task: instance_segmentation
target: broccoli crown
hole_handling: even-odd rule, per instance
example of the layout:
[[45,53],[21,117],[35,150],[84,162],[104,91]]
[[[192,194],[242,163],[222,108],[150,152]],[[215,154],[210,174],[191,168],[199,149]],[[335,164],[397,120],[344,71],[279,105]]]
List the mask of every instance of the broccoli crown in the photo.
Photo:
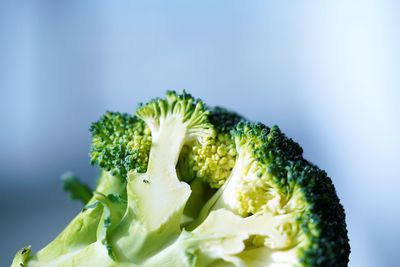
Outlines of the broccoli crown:
[[[280,226],[279,230],[292,240],[291,245],[296,244],[299,263],[305,266],[343,266],[347,264],[350,251],[345,222],[344,209],[340,203],[331,180],[324,171],[303,159],[301,147],[282,133],[277,126],[270,128],[258,123],[240,122],[232,132],[235,137],[238,153],[246,154],[244,158],[247,166],[243,168],[241,178],[237,186],[237,208],[236,212],[244,216],[248,216],[252,214],[268,213],[274,216],[292,214],[293,218]],[[260,241],[256,238],[252,242]]]
[[148,157],[151,144],[151,134],[149,129],[143,121],[135,116],[123,113],[115,112],[106,112],[97,122],[93,123],[90,129],[92,136],[92,144],[90,154],[91,164],[95,164],[117,176],[125,177],[128,171],[135,170],[139,172],[145,172],[147,168]]
[[55,240],[38,252],[31,254],[30,247],[20,250],[14,259],[12,266],[97,266],[155,267],[222,266],[238,267],[285,266],[347,266],[350,250],[345,221],[345,214],[331,180],[325,172],[305,159],[300,145],[283,134],[278,126],[268,127],[261,123],[250,122],[233,112],[220,107],[212,108],[185,92],[179,93],[168,91],[165,98],[157,98],[139,106],[133,115],[107,111],[90,129],[93,139],[90,153],[91,163],[97,165],[102,169],[98,184],[93,193],[73,175],[64,176],[66,188],[73,198],[81,200],[87,205],[72,221]]
[[136,114],[139,118],[143,119],[150,128],[152,133],[157,133],[161,123],[165,123],[166,119],[174,117],[182,121],[186,126],[188,130],[188,135],[186,139],[189,140],[201,138],[205,138],[212,134],[212,126],[208,120],[209,110],[204,105],[202,101],[194,98],[189,94],[184,91],[181,95],[173,91],[167,91],[165,99],[159,98],[154,99],[145,104],[140,104],[139,108],[136,110]]

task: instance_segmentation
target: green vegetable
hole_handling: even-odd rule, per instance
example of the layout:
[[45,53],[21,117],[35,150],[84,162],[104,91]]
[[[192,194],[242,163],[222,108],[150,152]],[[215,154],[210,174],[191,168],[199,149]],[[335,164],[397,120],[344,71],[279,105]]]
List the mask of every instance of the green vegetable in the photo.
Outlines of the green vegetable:
[[155,99],[138,107],[134,115],[108,112],[91,127],[92,136],[91,161],[102,169],[97,187],[92,194],[72,176],[65,180],[72,197],[82,200],[87,205],[54,241],[36,253],[31,253],[29,246],[17,253],[11,266],[110,266],[143,267],[236,266],[347,266],[350,250],[345,221],[345,215],[330,178],[325,172],[303,158],[301,147],[282,133],[277,126],[268,127],[260,123],[249,122],[235,113],[222,108],[211,108],[186,93],[167,92],[166,98]]

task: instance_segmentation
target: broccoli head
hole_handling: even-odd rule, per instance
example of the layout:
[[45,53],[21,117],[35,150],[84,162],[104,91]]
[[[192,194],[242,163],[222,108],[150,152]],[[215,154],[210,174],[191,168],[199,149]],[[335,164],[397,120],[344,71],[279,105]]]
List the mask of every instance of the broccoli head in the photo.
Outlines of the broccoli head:
[[323,170],[304,159],[302,148],[295,142],[283,134],[277,126],[268,127],[260,123],[249,122],[238,114],[220,107],[209,107],[185,92],[179,93],[168,91],[165,98],[157,98],[139,106],[133,115],[112,112],[108,112],[92,125],[91,163],[99,166],[101,170],[98,184],[93,193],[73,179],[66,179],[71,196],[84,202],[85,206],[55,240],[35,254],[27,247],[19,251],[15,257],[12,266],[110,266],[143,267],[236,266],[347,266],[350,250],[345,221],[344,209],[340,203],[331,180]]

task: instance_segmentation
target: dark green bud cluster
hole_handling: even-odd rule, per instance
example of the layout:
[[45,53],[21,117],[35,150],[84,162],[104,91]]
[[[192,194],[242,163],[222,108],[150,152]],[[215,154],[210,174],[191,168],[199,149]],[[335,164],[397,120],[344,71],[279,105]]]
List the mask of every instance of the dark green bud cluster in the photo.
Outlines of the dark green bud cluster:
[[278,231],[282,231],[296,243],[303,242],[299,251],[302,266],[346,266],[350,249],[346,230],[344,209],[340,203],[331,180],[324,171],[303,159],[301,146],[281,133],[278,127],[269,128],[261,124],[240,123],[233,132],[235,136],[238,150],[247,150],[255,160],[249,168],[256,174],[243,179],[238,191],[240,205],[239,212],[244,215],[267,212],[276,215],[292,214],[297,223],[287,223],[282,225]]
[[326,172],[320,169],[306,160],[302,159],[292,163],[288,171],[288,177],[297,183],[305,201],[309,204],[300,218],[302,231],[307,237],[308,243],[300,252],[303,266],[347,266],[350,249],[349,241],[346,228],[344,209],[340,202],[331,179],[327,176]]
[[303,150],[298,144],[291,139],[286,137],[280,130],[278,126],[273,126],[270,128],[260,123],[243,122],[245,121],[239,123],[233,131],[233,134],[241,147],[245,146],[250,147],[253,151],[254,155],[257,160],[266,164],[268,163],[273,170],[275,164],[280,165],[284,164],[288,160],[294,160],[302,157]]
[[211,112],[209,116],[209,120],[214,127],[217,132],[220,133],[230,133],[232,129],[234,129],[238,123],[242,120],[244,120],[244,118],[238,114],[234,112],[221,107],[215,107],[210,109]]
[[105,170],[110,172],[114,175],[125,177],[128,171],[134,170],[138,172],[145,172],[147,168],[147,164],[151,145],[151,134],[149,129],[143,121],[137,117],[126,114],[115,112],[107,112],[97,122],[93,123],[90,129],[92,136],[92,143],[90,155],[92,164],[98,165]]

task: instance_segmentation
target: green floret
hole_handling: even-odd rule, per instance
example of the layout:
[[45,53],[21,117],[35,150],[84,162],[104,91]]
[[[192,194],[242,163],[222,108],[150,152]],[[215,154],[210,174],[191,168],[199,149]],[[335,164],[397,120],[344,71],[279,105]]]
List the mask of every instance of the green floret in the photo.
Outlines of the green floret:
[[92,145],[90,154],[91,158],[91,163],[98,165],[103,169],[111,172],[112,175],[125,178],[128,171],[135,170],[142,173],[146,171],[151,142],[151,134],[149,129],[143,121],[135,116],[127,114],[115,112],[106,112],[99,121],[93,123],[90,129],[92,136]]
[[286,179],[286,163],[302,158],[302,148],[291,139],[287,138],[276,125],[270,128],[259,123],[253,124],[254,123],[243,122],[233,131],[238,149],[242,152],[244,161],[251,163],[244,170],[245,175],[240,181],[241,190],[239,196],[238,212],[243,215],[250,214],[254,214],[261,211],[267,211],[276,214],[283,213],[287,209],[292,209],[294,199],[292,198],[295,188],[293,183]]
[[299,160],[290,167],[288,173],[288,178],[294,179],[301,189],[304,199],[308,203],[307,208],[301,219],[301,228],[309,240],[308,246],[301,250],[299,254],[303,266],[347,266],[350,250],[345,221],[345,213],[337,195],[331,180],[324,171],[305,160]]
[[225,217],[230,216],[227,210],[246,218],[263,215],[267,215],[270,220],[265,222],[266,233],[257,233],[247,232],[247,240],[242,242],[243,249],[233,255],[224,255],[230,262],[243,261],[253,267],[267,263],[273,264],[287,264],[291,266],[346,266],[348,259],[349,249],[343,209],[339,202],[331,182],[325,173],[302,158],[302,150],[299,145],[283,135],[277,127],[269,128],[261,124],[241,122],[232,133],[234,135],[238,157],[234,168],[227,181],[204,206],[199,218],[187,228],[194,231],[208,220],[211,214],[217,211],[225,211]]
[[[268,212],[274,215],[292,213],[296,215],[299,222],[296,231],[298,235],[302,232],[306,241],[299,251],[301,262],[304,266],[343,266],[347,264],[350,249],[347,236],[344,211],[340,203],[331,180],[322,170],[302,158],[302,149],[298,144],[289,139],[276,127],[269,128],[259,124],[253,125],[244,123],[237,127],[235,134],[242,144],[253,146],[253,155],[265,169],[258,173],[259,179],[246,179],[242,182],[239,197],[240,206],[239,211],[251,214],[262,212]],[[253,138],[258,136],[261,141],[260,147]],[[265,170],[268,175],[263,175]]]
[[239,122],[244,119],[242,116],[234,112],[224,108],[220,107],[213,107],[215,108],[210,108],[210,113],[209,118],[210,122],[218,133],[230,133],[230,131],[234,129]]

